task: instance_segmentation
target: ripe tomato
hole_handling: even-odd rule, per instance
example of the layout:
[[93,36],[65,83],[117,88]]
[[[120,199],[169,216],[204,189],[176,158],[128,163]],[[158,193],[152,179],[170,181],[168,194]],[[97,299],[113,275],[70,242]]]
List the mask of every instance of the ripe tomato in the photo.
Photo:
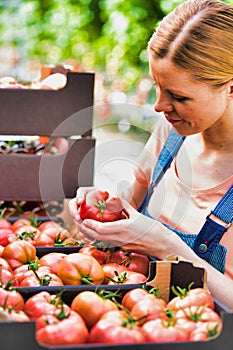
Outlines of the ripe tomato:
[[54,314],[58,309],[61,310],[65,307],[65,311],[69,311],[69,307],[67,305],[63,305],[62,298],[58,295],[50,294],[50,293],[46,291],[42,291],[32,296],[26,301],[24,305],[24,309],[25,313],[29,316],[31,320],[36,320],[39,316],[43,315]]
[[110,254],[109,263],[113,262],[122,265],[126,266],[129,270],[141,273],[147,276],[148,276],[149,272],[149,257],[145,255],[133,252],[130,252],[120,249]]
[[30,243],[26,241],[14,241],[6,246],[3,251],[2,254],[2,258],[6,259],[9,264],[13,270],[17,267],[30,262],[37,260],[36,252],[36,248]]
[[12,227],[13,231],[21,226],[30,226],[31,224],[30,220],[25,218],[21,218],[16,220],[12,223]]
[[68,255],[62,259],[58,266],[57,274],[59,278],[63,281],[64,285],[72,285],[91,284],[98,285],[102,283],[104,279],[104,272],[102,267],[95,258],[87,254],[77,252],[79,253],[72,253]]
[[48,246],[61,245],[69,236],[69,235],[68,231],[64,229],[59,226],[52,226],[52,225],[45,228],[41,231],[38,229],[40,233],[35,239],[35,245],[38,246]]
[[53,273],[57,274],[57,271],[59,264],[63,258],[67,256],[67,254],[59,252],[51,252],[46,254],[40,258],[40,264],[41,266],[45,266],[49,267],[50,271]]
[[24,300],[21,294],[17,291],[13,289],[5,289],[6,287],[5,288],[1,287],[0,290],[0,306],[7,308],[12,308],[16,311],[18,311],[23,310],[24,306]]
[[36,271],[38,272],[28,271],[26,272],[24,276],[19,283],[19,287],[28,286],[36,287],[37,286],[62,286],[63,284],[62,280],[55,274],[48,272],[40,270]]
[[142,288],[133,288],[124,295],[121,302],[122,306],[126,308],[130,312],[135,304],[146,296],[148,295],[148,291]]
[[176,311],[174,315],[177,324],[181,325],[191,333],[192,332],[197,328],[201,327],[200,326],[203,322],[208,323],[209,321],[213,325],[215,321],[216,327],[220,322],[221,324],[221,318],[219,314],[212,309],[205,306],[192,306],[187,308]]
[[86,325],[82,318],[79,314],[72,310],[71,309],[70,313],[63,318],[57,317],[54,315],[43,315],[36,320],[37,329],[36,330],[36,338],[39,344],[47,347],[50,346],[62,346],[77,345],[86,343],[88,335],[88,330]]
[[114,277],[108,282],[108,285],[123,284],[137,284],[144,283],[147,279],[147,277],[141,273],[136,272],[132,271],[125,271],[121,273],[116,273]]
[[109,252],[102,251],[95,246],[88,245],[83,247],[79,250],[80,253],[84,253],[88,254],[92,256],[102,265],[107,263],[109,256]]
[[189,334],[186,329],[181,326],[169,321],[170,320],[167,321],[163,319],[157,318],[157,319],[149,321],[143,324],[141,329],[145,337],[146,342],[158,343],[165,342],[181,342],[188,341],[189,339]]
[[132,307],[131,312],[132,315],[139,323],[141,325],[148,321],[158,319],[158,318],[165,319],[167,318],[165,310],[166,306],[165,300],[157,298],[156,296],[152,294],[147,294],[149,295],[145,296],[140,300]]
[[217,323],[214,321],[208,321],[206,322],[201,322],[191,333],[189,337],[189,340],[192,341],[204,341],[209,340],[216,337],[221,333],[222,327],[222,321],[221,321]]
[[12,308],[0,307],[0,317],[2,320],[2,316],[5,316],[4,319],[6,316],[6,320],[10,321],[8,320],[19,322],[29,322],[30,320],[30,319],[23,310],[17,311],[16,311],[13,309]]
[[129,271],[128,268],[122,265],[120,265],[116,263],[106,263],[108,264],[103,264],[102,267],[104,271],[105,276],[103,284],[108,284],[110,280],[114,278],[118,274],[124,273],[125,271]]
[[14,229],[14,233],[16,237],[16,239],[21,240],[25,240],[33,244],[33,246],[36,238],[40,233],[40,232],[37,228],[30,224],[28,225],[20,225]]
[[84,291],[80,293],[79,293],[73,300],[71,304],[71,308],[80,314],[86,323],[89,329],[99,320],[102,315],[108,311],[113,310],[118,310],[116,303],[115,303],[109,299],[108,299],[103,296],[108,294],[102,294],[102,296],[95,292],[91,291]]
[[92,328],[89,335],[88,343],[93,343],[116,344],[123,344],[142,343],[146,341],[140,327],[136,326],[133,319],[130,319],[130,316],[125,312],[121,310],[114,311],[109,311],[104,314],[100,319]]
[[12,226],[11,222],[6,219],[7,218],[0,217],[0,229],[7,229],[12,230]]
[[4,228],[0,228],[0,245],[4,246],[4,247],[8,245],[10,243],[16,240],[16,236],[12,229]]
[[104,222],[108,222],[122,219],[128,217],[126,210],[124,209],[120,198],[115,197],[111,197],[107,191],[95,190],[95,189],[90,191],[85,194],[83,200],[79,205],[78,211],[81,219],[91,219]]
[[177,294],[179,295],[175,297],[167,304],[167,308],[171,310],[176,310],[192,306],[207,306],[213,309],[214,309],[214,300],[212,296],[208,290],[203,288],[195,288],[190,290],[184,289],[177,289]]

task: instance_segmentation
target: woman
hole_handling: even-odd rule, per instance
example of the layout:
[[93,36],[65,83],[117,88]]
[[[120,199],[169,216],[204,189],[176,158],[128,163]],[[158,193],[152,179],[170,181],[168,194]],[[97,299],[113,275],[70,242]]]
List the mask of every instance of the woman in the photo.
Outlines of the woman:
[[[129,192],[128,199],[131,205],[124,203],[130,215],[130,219],[107,223],[102,223],[91,220],[80,221],[77,211],[77,204],[88,189],[80,188],[77,192],[77,198],[70,201],[70,210],[84,236],[93,239],[110,241],[126,249],[135,251],[162,259],[171,254],[178,255],[206,268],[207,272],[207,283],[212,295],[233,310],[232,290],[233,286],[233,227],[230,227],[233,215],[232,185],[233,181],[233,139],[232,135],[233,119],[233,7],[217,0],[188,0],[179,6],[162,21],[153,35],[148,45],[150,73],[156,87],[157,99],[154,109],[158,112],[162,112],[164,117],[158,122],[141,156],[140,163],[135,174],[135,181],[132,188]],[[173,133],[171,151],[178,152],[171,164],[167,164],[168,169],[163,175],[163,167],[160,176],[153,175],[155,164],[172,129]],[[154,184],[142,215],[138,210],[142,203],[151,181]],[[219,215],[218,204],[228,190],[228,196]]]

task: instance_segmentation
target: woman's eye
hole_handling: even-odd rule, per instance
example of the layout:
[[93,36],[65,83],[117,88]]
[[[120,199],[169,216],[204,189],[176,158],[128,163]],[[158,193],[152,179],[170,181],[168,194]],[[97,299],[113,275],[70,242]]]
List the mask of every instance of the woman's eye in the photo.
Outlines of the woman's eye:
[[187,97],[182,96],[172,95],[173,99],[179,102],[183,102],[187,100]]

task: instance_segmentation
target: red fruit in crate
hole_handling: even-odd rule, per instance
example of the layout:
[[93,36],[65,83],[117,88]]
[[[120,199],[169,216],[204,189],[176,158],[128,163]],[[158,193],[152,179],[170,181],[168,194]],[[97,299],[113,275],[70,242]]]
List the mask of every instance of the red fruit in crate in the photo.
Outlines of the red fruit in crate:
[[38,260],[37,259],[36,252],[36,248],[30,243],[26,241],[14,241],[6,246],[3,251],[2,254],[2,258],[6,259],[9,264],[13,270],[19,266],[26,264],[30,262]]

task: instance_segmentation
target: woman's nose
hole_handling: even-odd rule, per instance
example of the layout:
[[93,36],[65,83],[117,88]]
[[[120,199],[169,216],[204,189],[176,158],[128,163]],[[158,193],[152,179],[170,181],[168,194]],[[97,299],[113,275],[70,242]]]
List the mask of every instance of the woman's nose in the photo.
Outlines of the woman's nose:
[[154,105],[154,110],[157,112],[170,112],[174,110],[173,106],[169,100],[164,98],[157,98],[157,99]]

